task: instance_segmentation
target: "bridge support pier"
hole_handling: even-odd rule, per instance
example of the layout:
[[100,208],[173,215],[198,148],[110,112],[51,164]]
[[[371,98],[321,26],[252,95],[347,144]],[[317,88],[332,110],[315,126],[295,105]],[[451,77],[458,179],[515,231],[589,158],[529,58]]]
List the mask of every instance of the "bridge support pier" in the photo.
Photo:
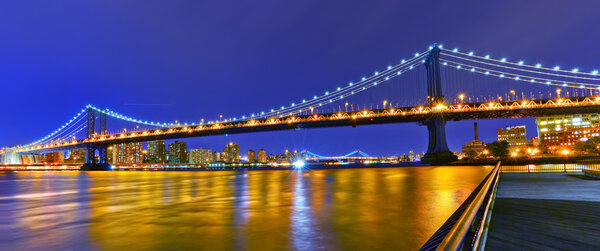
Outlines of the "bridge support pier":
[[446,122],[440,118],[435,118],[424,123],[427,126],[429,139],[428,144],[428,148],[426,154],[423,156],[422,161],[423,163],[436,164],[444,164],[457,160],[456,156],[449,150],[446,139],[445,126]]
[[427,153],[432,153],[445,152],[449,151],[447,144],[446,138],[445,127],[446,121],[441,119],[437,118],[426,123],[428,131],[429,137],[429,143]]
[[[86,161],[81,168],[82,171],[107,171],[112,170],[108,162],[107,147],[105,146],[99,146],[88,145],[86,148]],[[97,149],[99,152],[99,157],[96,161],[95,152]]]
[[[449,149],[447,145],[445,129],[446,121],[439,117],[433,117],[422,123],[427,126],[429,134],[429,144],[427,152],[422,159],[422,163],[437,164],[445,164],[457,160],[457,158]],[[439,60],[440,48],[435,43],[425,59],[425,66],[427,70],[427,91],[428,95],[427,100],[429,107],[435,107],[439,105],[444,106],[444,98],[442,90],[440,69]]]

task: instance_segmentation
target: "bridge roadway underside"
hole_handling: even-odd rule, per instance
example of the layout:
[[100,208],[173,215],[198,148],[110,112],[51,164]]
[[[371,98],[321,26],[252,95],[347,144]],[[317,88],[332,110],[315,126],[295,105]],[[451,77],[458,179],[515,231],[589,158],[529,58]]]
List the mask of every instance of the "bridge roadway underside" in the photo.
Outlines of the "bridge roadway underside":
[[501,173],[497,196],[492,212],[491,222],[485,248],[489,250],[600,250],[600,197],[598,193],[600,189],[600,179],[596,179],[579,174],[554,173]]
[[[413,114],[364,117],[337,119],[332,119],[312,120],[289,123],[236,127],[227,127],[218,129],[193,130],[190,132],[184,131],[156,135],[151,133],[147,135],[139,135],[135,137],[126,137],[94,142],[81,142],[80,144],[68,145],[28,151],[22,152],[48,152],[81,148],[88,144],[99,146],[104,145],[104,146],[122,143],[138,142],[196,137],[203,137],[217,135],[262,132],[286,130],[350,126],[396,123],[407,123],[414,122],[422,124],[427,121],[438,118],[447,121],[454,121],[480,119],[511,118],[517,118],[556,115],[569,114],[596,113],[600,112],[600,104],[584,104],[575,106],[544,106],[519,109],[498,109],[463,111],[444,111]],[[306,116],[296,116],[303,120],[311,115]],[[376,113],[380,113],[385,110],[372,110]],[[256,120],[262,122],[267,120]]]

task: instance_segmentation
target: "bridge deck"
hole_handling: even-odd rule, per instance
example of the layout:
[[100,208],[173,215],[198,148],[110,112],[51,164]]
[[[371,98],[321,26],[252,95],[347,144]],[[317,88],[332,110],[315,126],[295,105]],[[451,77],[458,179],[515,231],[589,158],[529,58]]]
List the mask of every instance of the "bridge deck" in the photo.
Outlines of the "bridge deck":
[[486,246],[486,250],[600,250],[600,180],[587,177],[581,174],[545,173],[503,173],[500,178],[497,197],[492,213],[492,218]]

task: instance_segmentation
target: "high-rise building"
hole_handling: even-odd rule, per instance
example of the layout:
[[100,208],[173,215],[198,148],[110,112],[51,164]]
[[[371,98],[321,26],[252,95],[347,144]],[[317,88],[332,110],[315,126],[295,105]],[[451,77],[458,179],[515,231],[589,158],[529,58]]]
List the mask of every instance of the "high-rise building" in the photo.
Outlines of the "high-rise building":
[[234,144],[233,142],[228,144],[227,144],[223,152],[224,152],[225,158],[225,162],[231,163],[235,163],[240,162],[239,148],[239,144]]
[[507,141],[510,147],[517,147],[515,148],[526,146],[528,143],[526,135],[526,128],[523,124],[519,126],[510,126],[503,128],[499,128],[497,131],[497,137],[498,141]]
[[47,163],[62,163],[64,159],[64,152],[60,151],[62,152],[53,152],[45,154],[44,162]]
[[257,157],[257,162],[264,163],[268,162],[267,161],[267,154],[266,150],[262,149],[261,148],[258,152]]
[[205,149],[200,148],[196,149],[190,149],[189,152],[189,163],[194,163],[207,164],[212,162],[213,158],[213,154],[212,150],[208,149]]
[[221,156],[222,154],[220,152],[216,151],[211,154],[213,154],[212,161],[214,162],[218,162],[223,160],[221,160]]
[[293,157],[293,153],[286,149],[284,153],[284,159],[288,162],[294,162],[292,161]]
[[187,146],[186,142],[182,142],[176,141],[174,142],[169,144],[169,163],[187,163]]
[[536,121],[538,132],[538,138],[539,144],[548,149],[549,152],[557,152],[563,149],[570,149],[579,141],[585,141],[590,138],[600,136],[600,120],[598,114],[594,113],[595,114],[584,114],[562,115],[538,117]]
[[[43,159],[41,155],[35,153],[33,154],[20,154],[18,155],[19,163],[23,164],[27,164],[42,163],[43,161]],[[68,163],[67,161],[63,161],[64,163]]]
[[246,153],[247,158],[249,163],[256,162],[256,155],[255,151],[251,150],[248,150]]
[[120,163],[131,164],[142,163],[143,157],[143,142],[133,142],[131,143],[125,143],[117,144],[112,146],[112,153],[113,157],[112,159],[114,163]]
[[114,150],[114,146],[110,145],[112,146],[107,147],[107,159],[108,163],[115,163],[114,160],[114,153],[113,155]]
[[65,162],[70,163],[84,163],[86,159],[86,153],[87,153],[86,149],[74,149],[70,151],[69,152],[69,156],[66,160],[65,158]]
[[167,156],[167,152],[165,142],[164,140],[157,140],[153,141],[149,141],[147,147],[147,162],[154,163],[166,163]]

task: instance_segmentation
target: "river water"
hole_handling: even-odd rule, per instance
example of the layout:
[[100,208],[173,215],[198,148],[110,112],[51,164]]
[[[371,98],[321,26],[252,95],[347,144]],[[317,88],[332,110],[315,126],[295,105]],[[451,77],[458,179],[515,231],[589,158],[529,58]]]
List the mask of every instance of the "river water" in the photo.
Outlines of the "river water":
[[414,250],[419,248],[443,223],[482,180],[492,167],[419,167],[286,171],[282,170],[238,172],[231,171],[95,172],[34,172],[0,173],[0,250],[62,250],[66,249],[117,250],[373,250]]

